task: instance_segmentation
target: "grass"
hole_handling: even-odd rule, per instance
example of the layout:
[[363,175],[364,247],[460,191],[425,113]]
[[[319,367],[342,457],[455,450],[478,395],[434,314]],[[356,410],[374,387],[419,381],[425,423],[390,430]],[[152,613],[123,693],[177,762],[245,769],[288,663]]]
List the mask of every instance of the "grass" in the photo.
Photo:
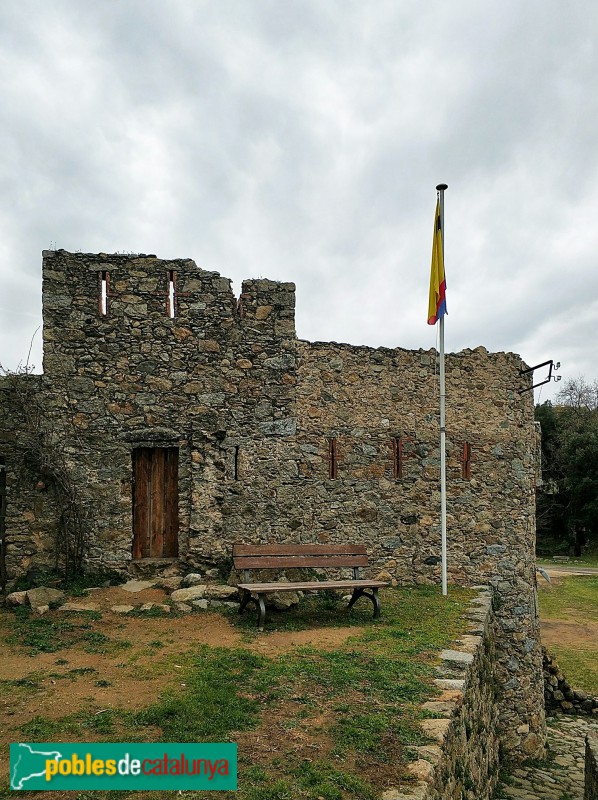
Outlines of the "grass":
[[[342,800],[372,800],[380,795],[380,772],[396,775],[410,758],[409,748],[425,742],[419,726],[421,702],[434,694],[435,655],[455,638],[463,625],[460,615],[473,592],[453,587],[448,599],[441,596],[437,586],[386,590],[382,595],[383,616],[377,621],[371,618],[371,605],[365,602],[349,615],[328,598],[305,599],[296,610],[270,617],[267,631],[295,630],[356,625],[357,633],[329,651],[305,646],[267,657],[243,647],[230,648],[201,646],[186,654],[177,654],[177,687],[166,691],[153,705],[136,712],[113,709],[99,715],[90,708],[53,721],[39,716],[20,728],[23,740],[51,741],[67,733],[114,741],[240,741],[239,791],[223,795],[234,800]],[[59,631],[37,625],[34,638],[19,627],[17,640],[26,647],[49,646],[50,631],[60,638],[88,646],[90,629],[69,623],[70,628]],[[254,614],[230,617],[243,628],[245,643],[269,639],[256,631]],[[209,793],[189,793],[189,798],[209,798]],[[129,793],[130,800],[140,800],[140,793]],[[159,799],[177,796],[173,793],[162,793]],[[156,639],[152,644],[157,649],[163,644]],[[29,622],[46,622],[31,617]]]
[[11,632],[5,638],[6,644],[24,647],[32,658],[42,652],[52,653],[60,650],[79,646],[89,653],[107,653],[132,647],[131,643],[123,640],[112,640],[101,632],[94,630],[93,623],[98,618],[96,612],[83,612],[78,616],[82,619],[77,622],[57,618],[39,617],[33,614],[28,607],[16,607],[12,621]]
[[566,562],[561,559],[555,559],[554,557],[538,555],[537,560],[539,565],[544,566],[552,566],[589,567],[598,568],[598,552],[591,553],[588,553],[578,557],[570,556]]
[[[542,588],[539,594],[540,621],[559,620],[582,624],[598,620],[598,575],[566,576],[548,588]],[[598,697],[598,641],[591,635],[581,641],[571,646],[558,643],[549,645],[548,649],[555,656],[569,683],[577,689]]]
[[598,575],[585,575],[583,576],[570,576],[562,578],[548,589],[539,593],[540,610],[541,618],[548,619],[569,619],[575,621],[582,621],[586,619],[594,620],[598,619]]

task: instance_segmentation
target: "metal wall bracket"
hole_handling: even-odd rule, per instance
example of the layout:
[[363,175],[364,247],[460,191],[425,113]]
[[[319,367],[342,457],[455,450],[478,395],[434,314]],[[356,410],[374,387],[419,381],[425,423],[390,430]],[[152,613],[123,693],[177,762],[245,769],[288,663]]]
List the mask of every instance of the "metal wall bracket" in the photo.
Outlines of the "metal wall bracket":
[[520,371],[520,375],[531,373],[545,366],[549,366],[549,370],[547,378],[544,380],[534,384],[530,387],[518,390],[520,394],[530,391],[553,380],[556,382],[560,381],[562,376],[553,376],[552,373],[560,368],[560,362],[554,363],[552,359],[551,359],[534,366]]

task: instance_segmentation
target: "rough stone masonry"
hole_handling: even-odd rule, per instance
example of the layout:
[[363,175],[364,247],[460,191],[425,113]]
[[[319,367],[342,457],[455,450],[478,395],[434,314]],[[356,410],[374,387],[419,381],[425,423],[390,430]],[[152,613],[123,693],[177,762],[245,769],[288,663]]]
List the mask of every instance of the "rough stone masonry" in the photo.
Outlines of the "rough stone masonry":
[[[30,570],[54,567],[65,514],[64,499],[19,445],[21,426],[38,426],[36,441],[59,449],[70,491],[86,524],[81,556],[85,569],[139,573],[144,570],[228,568],[233,542],[363,542],[368,546],[374,573],[385,572],[399,583],[439,583],[440,571],[438,391],[436,351],[373,348],[298,340],[294,330],[295,285],[262,279],[244,281],[240,298],[232,294],[230,281],[187,260],[164,261],[153,256],[68,253],[62,250],[43,252],[44,375],[0,379],[0,468],[5,469],[5,558],[8,581]],[[448,573],[450,583],[491,585],[498,628],[496,677],[502,693],[500,728],[504,747],[515,756],[541,756],[545,736],[541,656],[535,582],[535,485],[539,464],[532,392],[521,358],[511,353],[489,353],[482,347],[447,356]],[[21,389],[42,413],[28,414],[29,401],[18,403]]]

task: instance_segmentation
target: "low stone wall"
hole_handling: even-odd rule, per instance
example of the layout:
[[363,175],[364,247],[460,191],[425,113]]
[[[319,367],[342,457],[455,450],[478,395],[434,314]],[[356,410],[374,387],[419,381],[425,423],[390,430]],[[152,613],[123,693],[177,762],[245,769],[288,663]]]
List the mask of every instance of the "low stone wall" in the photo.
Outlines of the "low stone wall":
[[466,615],[468,622],[467,632],[458,643],[458,649],[443,651],[439,678],[435,681],[442,693],[439,697],[424,704],[423,709],[437,717],[423,721],[422,726],[435,743],[417,747],[419,757],[408,768],[415,782],[388,789],[383,795],[383,800],[486,800],[491,797],[498,778],[499,754],[498,720],[499,716],[499,699],[495,677],[495,633],[490,592],[484,588],[473,601]]
[[598,800],[598,734],[586,736],[585,765],[585,787],[584,800]]
[[574,690],[569,683],[553,655],[547,653],[546,649],[542,647],[545,707],[548,713],[560,711],[570,714],[580,714],[598,717],[598,698],[593,697],[582,691]]

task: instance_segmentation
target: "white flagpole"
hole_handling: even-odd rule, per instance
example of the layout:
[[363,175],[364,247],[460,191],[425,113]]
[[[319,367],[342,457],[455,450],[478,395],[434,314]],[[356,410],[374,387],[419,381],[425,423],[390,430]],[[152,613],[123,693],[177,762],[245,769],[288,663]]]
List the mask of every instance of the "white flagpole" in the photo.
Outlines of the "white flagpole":
[[[440,460],[441,482],[441,559],[442,581],[442,593],[445,597],[448,593],[447,582],[447,536],[446,491],[446,426],[445,403],[445,365],[444,342],[444,314],[440,317],[439,342],[440,368]],[[445,184],[439,184],[436,188],[439,193],[441,242],[443,261],[444,265],[444,191],[449,187]]]

